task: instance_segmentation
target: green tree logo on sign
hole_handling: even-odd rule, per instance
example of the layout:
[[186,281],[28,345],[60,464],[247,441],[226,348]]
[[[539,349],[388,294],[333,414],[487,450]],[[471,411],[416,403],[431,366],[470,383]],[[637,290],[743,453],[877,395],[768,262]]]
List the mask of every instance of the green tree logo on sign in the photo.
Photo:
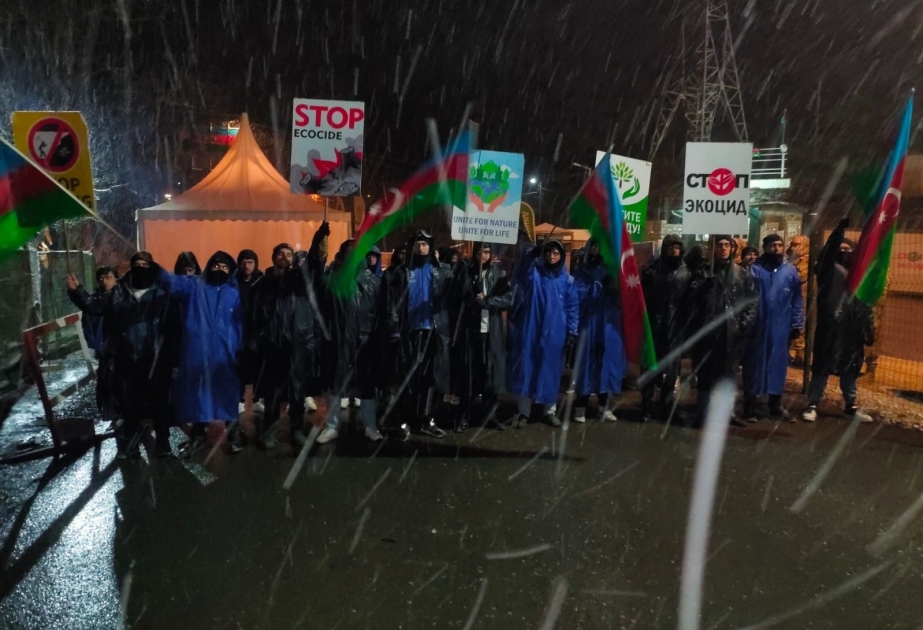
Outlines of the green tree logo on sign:
[[623,200],[627,200],[632,197],[636,196],[640,191],[640,181],[634,174],[632,169],[622,161],[610,167],[612,174],[618,185],[618,189],[621,191],[624,184],[628,183],[630,187],[622,196]]
[[469,197],[480,212],[486,211],[491,213],[504,202],[509,193],[509,183],[510,171],[490,160],[484,164],[469,167]]

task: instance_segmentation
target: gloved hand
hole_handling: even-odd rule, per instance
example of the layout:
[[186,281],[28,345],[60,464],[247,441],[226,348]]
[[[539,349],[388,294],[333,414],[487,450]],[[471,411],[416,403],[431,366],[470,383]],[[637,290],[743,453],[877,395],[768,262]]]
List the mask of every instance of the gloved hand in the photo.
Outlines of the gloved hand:
[[838,223],[837,228],[838,230],[845,231],[849,226],[850,222],[848,218],[844,218]]
[[797,329],[792,329],[790,332],[789,337],[789,341],[794,340],[798,338],[801,335],[802,331]]

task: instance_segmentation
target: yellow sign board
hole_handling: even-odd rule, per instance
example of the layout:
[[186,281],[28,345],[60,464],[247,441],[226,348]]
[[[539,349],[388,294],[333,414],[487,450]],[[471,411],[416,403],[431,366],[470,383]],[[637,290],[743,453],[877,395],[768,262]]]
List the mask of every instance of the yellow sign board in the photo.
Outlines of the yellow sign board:
[[17,149],[32,160],[87,206],[91,211],[95,211],[95,197],[86,124],[80,112],[14,112],[11,116],[14,144]]
[[530,242],[535,243],[536,241],[535,224],[535,213],[529,204],[522,202],[520,204],[520,227],[528,236]]

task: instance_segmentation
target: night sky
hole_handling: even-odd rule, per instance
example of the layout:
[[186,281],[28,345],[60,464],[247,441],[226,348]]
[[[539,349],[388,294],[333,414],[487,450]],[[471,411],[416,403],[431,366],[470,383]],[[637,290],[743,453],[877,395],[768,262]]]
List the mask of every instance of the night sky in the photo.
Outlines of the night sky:
[[[293,96],[366,101],[366,190],[380,190],[410,173],[427,152],[426,117],[435,117],[443,141],[471,104],[471,118],[480,124],[479,147],[525,153],[527,171],[540,177],[547,191],[545,218],[558,216],[583,176],[571,162],[591,163],[596,151],[612,143],[616,152],[647,159],[664,83],[682,71],[682,33],[690,50],[700,41],[703,3],[645,0],[551,2],[547,0],[321,1],[83,0],[65,2],[6,0],[0,20],[0,57],[4,78],[0,89],[0,131],[7,135],[9,110],[70,108],[84,110],[93,136],[94,164],[101,188],[124,185],[129,191],[100,194],[100,208],[122,220],[127,205],[148,206],[164,188],[177,131],[211,116],[234,116],[247,109],[253,122],[287,141]],[[920,1],[799,0],[729,2],[751,141],[759,145],[772,144],[783,110],[788,110],[788,140],[804,186],[793,194],[803,199],[816,193],[812,177],[823,178],[843,153],[857,163],[885,149],[896,112],[921,75],[923,12]],[[677,125],[655,160],[654,203],[660,190],[669,191],[680,162],[685,128]],[[284,173],[288,166],[288,145],[269,154]],[[719,127],[714,140],[732,140],[728,129]]]

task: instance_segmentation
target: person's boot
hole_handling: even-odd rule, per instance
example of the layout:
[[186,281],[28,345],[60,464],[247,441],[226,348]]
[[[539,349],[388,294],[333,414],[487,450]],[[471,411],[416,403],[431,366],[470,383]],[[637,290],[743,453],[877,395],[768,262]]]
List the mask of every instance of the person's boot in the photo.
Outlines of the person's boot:
[[746,422],[751,423],[756,423],[759,419],[755,412],[754,405],[754,400],[752,397],[744,396],[743,403],[743,417]]
[[430,418],[425,419],[420,431],[421,434],[436,438],[442,438],[446,436],[446,432],[437,426],[434,418],[430,417]]
[[455,433],[460,434],[465,432],[469,428],[470,422],[470,415],[467,411],[462,413],[459,419],[456,424],[455,429]]
[[555,428],[559,428],[563,426],[562,422],[557,416],[555,412],[549,412],[544,415],[544,419],[546,423]]
[[230,454],[239,454],[243,449],[243,436],[239,424],[235,423],[228,430],[228,434],[227,441]]
[[787,409],[784,408],[781,403],[781,395],[769,395],[769,416],[783,420],[794,421]]

